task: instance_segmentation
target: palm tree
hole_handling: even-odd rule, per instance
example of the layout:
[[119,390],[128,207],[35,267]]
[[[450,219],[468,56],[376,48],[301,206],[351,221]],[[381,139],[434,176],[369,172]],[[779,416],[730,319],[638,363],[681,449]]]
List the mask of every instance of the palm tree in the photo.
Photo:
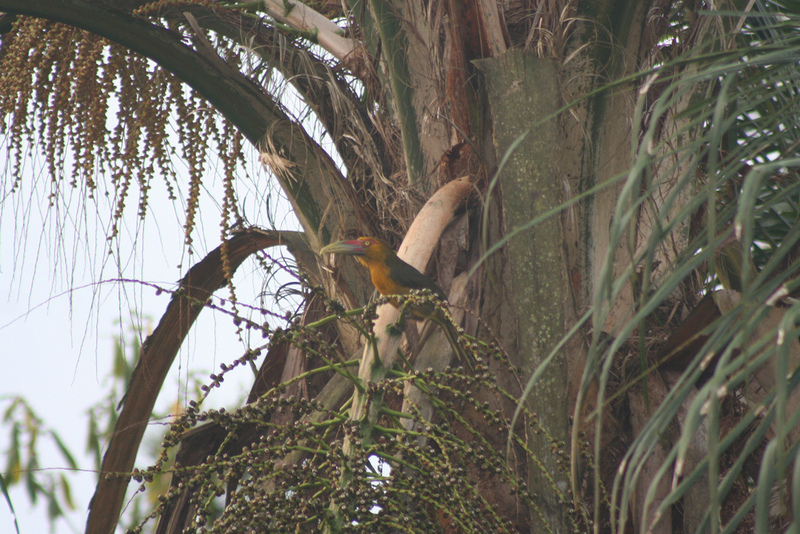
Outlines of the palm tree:
[[[2,104],[9,151],[19,162],[27,140],[42,144],[56,197],[70,185],[58,177],[68,161],[74,185],[90,196],[109,190],[122,214],[133,189],[141,191],[138,209],[146,217],[149,183],[163,178],[174,191],[171,157],[184,158],[189,169],[184,242],[190,248],[207,153],[216,150],[226,164],[221,246],[188,271],[142,353],[106,454],[86,532],[109,532],[117,525],[127,483],[172,468],[172,485],[154,512],[160,533],[205,526],[216,531],[283,530],[603,532],[740,531],[792,528],[800,492],[796,447],[797,281],[797,8],[790,2],[583,1],[519,1],[171,2],[76,0],[2,0]],[[276,245],[287,245],[308,288],[301,317],[284,330],[269,329],[237,303],[232,319],[243,328],[261,329],[268,343],[231,364],[259,363],[260,369],[246,406],[232,413],[203,412],[193,403],[165,436],[165,448],[178,447],[173,468],[165,455],[151,468],[134,470],[136,451],[164,376],[191,324],[222,285],[236,303],[232,272],[248,257]],[[453,352],[440,332],[418,329],[384,299],[372,300],[367,273],[348,260],[321,258],[317,252],[330,241],[359,235],[376,235],[397,247],[403,259],[436,278],[449,297],[450,312],[479,363],[474,371],[450,362]],[[279,183],[303,229],[298,233],[248,228],[240,211],[236,172],[245,139],[258,148],[268,179]],[[303,112],[290,113],[282,96],[289,86]],[[120,105],[115,127],[105,126],[113,101]],[[166,134],[170,119],[177,120],[177,136]],[[22,180],[18,164],[6,181]],[[224,493],[224,512],[212,505]]]

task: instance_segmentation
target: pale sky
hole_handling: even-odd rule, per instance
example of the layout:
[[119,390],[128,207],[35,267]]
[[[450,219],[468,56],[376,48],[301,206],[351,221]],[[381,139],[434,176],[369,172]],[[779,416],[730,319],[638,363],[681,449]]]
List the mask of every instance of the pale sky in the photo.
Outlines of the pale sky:
[[[112,206],[99,204],[82,213],[78,196],[65,199],[57,221],[46,209],[49,183],[41,174],[37,180],[31,163],[29,183],[23,184],[23,191],[8,195],[8,184],[0,180],[0,363],[4,369],[0,382],[0,415],[6,411],[13,396],[26,398],[47,428],[57,431],[81,467],[92,468],[91,458],[85,455],[88,424],[87,409],[108,395],[107,377],[110,370],[115,335],[131,335],[118,321],[132,322],[131,308],[143,314],[145,327],[154,328],[171,296],[133,282],[96,283],[119,277],[144,280],[171,289],[188,268],[220,243],[219,215],[220,181],[213,168],[209,171],[201,209],[201,224],[195,235],[196,254],[187,259],[183,245],[183,212],[168,202],[164,190],[154,183],[150,212],[143,225],[136,216],[135,196],[131,199],[120,246],[121,272],[108,257],[102,228],[109,223]],[[218,372],[220,363],[240,357],[244,350],[228,317],[207,311],[201,315],[180,354],[162,392],[157,409],[164,411],[180,394],[184,402],[187,373],[205,379],[210,372]],[[249,222],[268,227],[264,194],[279,195],[275,189],[262,186],[269,180],[266,172],[255,167],[249,171],[259,185],[243,179],[236,185]],[[96,483],[94,473],[67,473],[77,510],[56,524],[56,533],[83,532],[87,507]],[[48,531],[44,502],[32,510],[23,484],[10,490],[22,534],[37,534]],[[232,408],[242,401],[252,382],[251,370],[239,367],[213,396],[212,405]],[[258,306],[263,276],[251,262],[245,262],[236,274],[239,301]],[[40,466],[58,477],[66,463],[47,436],[39,436]],[[5,501],[0,498],[0,532],[14,532],[12,516]],[[280,229],[297,229],[294,218],[285,209],[273,217]],[[4,459],[9,445],[10,427],[0,422],[0,449]],[[8,177],[4,148],[0,147],[0,166]],[[270,205],[287,205],[271,197]],[[248,153],[248,161],[257,161],[254,154]],[[216,294],[227,298],[227,289]],[[276,283],[288,281],[284,275]],[[139,468],[148,466],[137,460]]]

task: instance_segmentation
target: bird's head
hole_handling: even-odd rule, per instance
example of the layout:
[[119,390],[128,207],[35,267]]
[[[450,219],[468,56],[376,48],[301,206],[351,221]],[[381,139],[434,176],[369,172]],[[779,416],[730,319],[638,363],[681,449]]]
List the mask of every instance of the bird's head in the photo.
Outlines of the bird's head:
[[394,251],[386,242],[374,237],[360,237],[354,240],[348,240],[336,242],[323,247],[320,251],[321,254],[338,254],[355,256],[358,261],[366,265],[373,261],[385,261],[387,257],[394,255]]

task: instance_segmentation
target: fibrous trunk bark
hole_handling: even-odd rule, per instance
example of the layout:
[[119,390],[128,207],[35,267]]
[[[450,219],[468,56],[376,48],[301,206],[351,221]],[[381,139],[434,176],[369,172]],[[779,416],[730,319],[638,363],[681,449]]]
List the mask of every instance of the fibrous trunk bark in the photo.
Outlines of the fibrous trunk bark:
[[[502,167],[497,178],[505,233],[514,232],[562,203],[562,180],[556,173],[557,163],[554,159],[558,134],[555,115],[559,103],[555,64],[528,52],[510,51],[498,59],[482,60],[478,64],[486,79],[494,131],[494,146]],[[565,333],[563,316],[565,277],[560,219],[557,210],[554,215],[513,236],[504,249],[514,297],[510,304],[516,323],[515,347],[524,376],[529,377],[551,352]],[[557,443],[566,443],[568,429],[566,364],[563,355],[558,355],[549,365],[526,402],[529,409],[536,414],[536,421],[528,429],[528,444],[536,456],[528,463],[528,478],[531,488],[540,498],[539,510],[532,511],[532,531],[566,531],[568,524],[563,498],[569,486]]]

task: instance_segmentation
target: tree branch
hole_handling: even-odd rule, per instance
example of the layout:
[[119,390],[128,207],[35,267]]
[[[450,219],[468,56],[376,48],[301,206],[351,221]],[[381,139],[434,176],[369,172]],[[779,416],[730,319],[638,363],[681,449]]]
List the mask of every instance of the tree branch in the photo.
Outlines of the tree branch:
[[356,40],[343,37],[344,30],[334,23],[316,11],[300,2],[292,2],[276,0],[261,0],[258,6],[264,8],[269,15],[276,20],[302,32],[311,32],[314,36],[314,41],[339,60],[344,61],[357,48],[358,44]]
[[[216,290],[225,285],[225,273],[223,267],[222,247],[218,247],[190,269],[181,282],[157,327],[142,345],[139,359],[134,370],[128,390],[122,400],[123,407],[103,459],[99,482],[91,502],[86,532],[97,533],[112,533],[117,523],[130,477],[125,475],[131,471],[154,405],[168,371],[186,335],[204,307],[204,303]],[[265,248],[294,242],[300,240],[296,233],[265,232],[251,228],[231,238],[228,243],[228,261],[232,272],[252,253]]]

